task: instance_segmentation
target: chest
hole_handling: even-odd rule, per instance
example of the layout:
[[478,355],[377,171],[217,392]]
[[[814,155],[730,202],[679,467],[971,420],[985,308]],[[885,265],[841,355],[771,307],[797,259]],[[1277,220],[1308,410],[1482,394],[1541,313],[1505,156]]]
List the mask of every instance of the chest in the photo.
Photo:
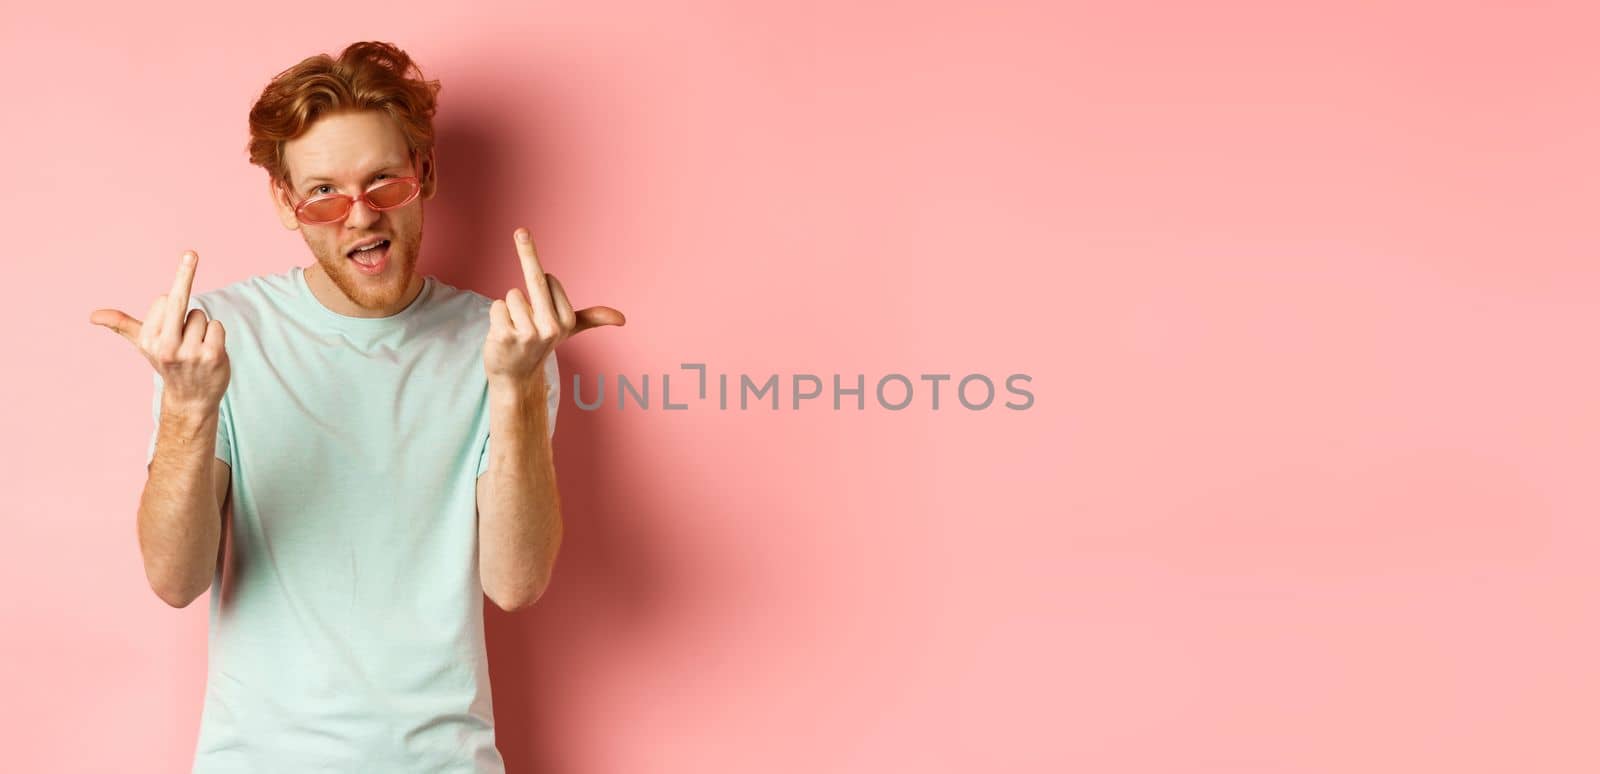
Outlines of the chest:
[[471,462],[488,429],[486,382],[481,362],[481,343],[464,336],[414,340],[353,340],[337,334],[301,335],[297,339],[264,337],[248,352],[230,356],[232,375],[228,391],[229,417],[240,472],[257,482],[292,488],[295,482],[315,482],[323,489],[347,488],[363,494],[402,491],[397,481],[431,490],[455,484],[450,479]]

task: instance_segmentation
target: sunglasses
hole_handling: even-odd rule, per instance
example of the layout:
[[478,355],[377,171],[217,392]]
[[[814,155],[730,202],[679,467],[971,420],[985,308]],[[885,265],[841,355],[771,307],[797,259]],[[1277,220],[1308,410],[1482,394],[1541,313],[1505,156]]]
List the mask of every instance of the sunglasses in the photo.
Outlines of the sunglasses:
[[388,178],[378,182],[356,196],[335,193],[308,197],[294,206],[295,217],[301,222],[310,225],[318,225],[339,222],[346,218],[358,197],[368,208],[378,211],[395,209],[411,203],[420,194],[421,184],[419,177],[414,176]]

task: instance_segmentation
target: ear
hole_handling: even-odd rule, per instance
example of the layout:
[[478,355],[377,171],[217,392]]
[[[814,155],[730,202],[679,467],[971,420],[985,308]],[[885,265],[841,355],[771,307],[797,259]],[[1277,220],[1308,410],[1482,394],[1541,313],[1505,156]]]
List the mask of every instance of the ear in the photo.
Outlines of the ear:
[[[425,181],[429,181],[424,187],[424,194],[422,198],[426,200],[432,199],[437,190],[438,178],[437,167],[435,159],[435,148],[430,148],[427,155],[421,159],[419,167],[419,178]],[[430,182],[429,174],[433,175]]]
[[281,224],[288,230],[298,230],[301,225],[295,216],[293,207],[283,186],[278,180],[268,175],[269,192]]

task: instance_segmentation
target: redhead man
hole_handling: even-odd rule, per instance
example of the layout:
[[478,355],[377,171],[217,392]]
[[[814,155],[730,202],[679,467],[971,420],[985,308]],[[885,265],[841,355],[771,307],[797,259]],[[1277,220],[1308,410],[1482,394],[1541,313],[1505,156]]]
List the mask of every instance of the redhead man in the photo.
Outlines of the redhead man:
[[315,262],[190,295],[199,256],[185,252],[169,292],[157,298],[142,321],[114,309],[95,310],[90,319],[131,341],[154,368],[153,431],[136,528],[148,582],[162,601],[182,608],[210,589],[208,679],[193,772],[504,772],[495,736],[482,618],[484,596],[508,611],[532,605],[547,588],[563,533],[551,444],[560,392],[555,346],[589,327],[624,324],[622,313],[605,306],[574,311],[559,280],[544,272],[525,228],[511,237],[526,287],[494,300],[417,273],[425,202],[435,194],[433,117],[439,83],[425,79],[407,54],[387,43],[365,42],[300,62],[271,80],[250,112],[250,160],[265,169],[274,211],[285,228],[299,231]]

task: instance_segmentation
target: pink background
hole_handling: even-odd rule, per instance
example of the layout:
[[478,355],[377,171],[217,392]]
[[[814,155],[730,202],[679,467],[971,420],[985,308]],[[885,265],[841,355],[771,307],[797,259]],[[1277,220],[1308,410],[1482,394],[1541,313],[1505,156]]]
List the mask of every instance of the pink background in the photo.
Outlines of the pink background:
[[920,3],[445,4],[401,2],[262,5],[256,10],[39,3],[0,25],[5,93],[6,353],[0,725],[13,771],[187,772],[203,694],[207,597],[174,611],[146,587],[133,528],[150,425],[150,366],[87,314],[108,305],[141,317],[188,247],[201,253],[197,291],[312,260],[270,212],[261,171],[245,163],[246,111],[269,77],[305,56],[366,38],[396,41],[441,82],[440,198],[430,203],[422,271],[496,297],[520,281],[510,230],[525,224],[576,302],[624,309],[628,327],[585,333],[560,350],[564,375],[660,374],[696,360],[723,374],[1031,373],[1032,410],[911,409],[585,412],[563,404],[555,443],[568,531],[550,593],[531,611],[488,617],[500,743],[513,772],[1588,772],[1600,769],[1592,728],[1600,706],[1600,528],[1595,209],[1600,169],[1594,11],[1579,4],[1325,3],[986,4],[986,10]]

